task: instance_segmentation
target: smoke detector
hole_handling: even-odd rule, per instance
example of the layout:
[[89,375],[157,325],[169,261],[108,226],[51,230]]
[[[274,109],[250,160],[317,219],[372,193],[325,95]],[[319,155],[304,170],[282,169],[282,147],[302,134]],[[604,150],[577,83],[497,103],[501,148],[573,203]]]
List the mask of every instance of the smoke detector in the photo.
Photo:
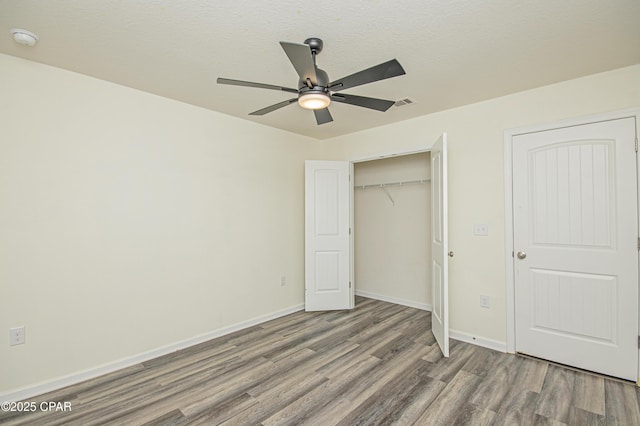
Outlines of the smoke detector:
[[15,42],[30,47],[34,47],[38,40],[37,35],[29,31],[21,29],[12,29],[11,32],[13,36]]

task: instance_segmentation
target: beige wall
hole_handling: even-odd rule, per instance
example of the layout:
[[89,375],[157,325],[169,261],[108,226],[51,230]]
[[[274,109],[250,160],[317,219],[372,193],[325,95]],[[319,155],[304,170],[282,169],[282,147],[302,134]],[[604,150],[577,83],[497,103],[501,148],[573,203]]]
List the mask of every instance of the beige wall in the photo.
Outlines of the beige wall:
[[[431,252],[430,241],[431,199],[430,183],[385,187],[393,199],[393,203],[381,188],[356,188],[354,192],[355,216],[355,288],[358,293],[427,309],[431,307]],[[416,154],[356,163],[354,167],[355,186],[430,179],[430,157],[428,153]]]
[[[310,139],[73,73],[0,54],[0,343],[0,393],[44,382],[149,351],[237,323],[303,304],[304,159],[315,157],[318,144]],[[8,347],[8,328],[25,324],[27,344]],[[287,276],[287,286],[280,287],[280,275]]]
[[[27,344],[13,347],[0,343],[0,394],[94,368],[301,304],[303,300],[304,237],[303,160],[325,158],[356,160],[393,152],[427,149],[442,131],[450,134],[450,241],[456,257],[451,261],[451,327],[463,333],[504,342],[506,330],[505,309],[503,170],[503,129],[640,106],[640,65],[574,80],[325,141],[317,141],[98,80],[0,54],[0,334],[17,325],[27,326]],[[489,237],[473,237],[472,223],[488,223]],[[479,308],[479,294],[491,295],[493,307],[488,310]],[[287,275],[287,286],[280,287],[280,275]]]
[[[326,142],[326,149],[333,154],[334,159],[354,160],[392,153],[414,151],[430,147],[442,132],[448,132],[449,150],[449,226],[450,249],[456,253],[450,261],[450,326],[454,333],[486,339],[499,344],[506,343],[506,323],[504,233],[504,166],[503,150],[505,129],[636,107],[640,107],[640,65],[637,65],[523,92],[333,139]],[[489,224],[489,236],[483,237],[473,235],[474,223]],[[479,308],[479,294],[490,295],[492,304],[492,309]]]

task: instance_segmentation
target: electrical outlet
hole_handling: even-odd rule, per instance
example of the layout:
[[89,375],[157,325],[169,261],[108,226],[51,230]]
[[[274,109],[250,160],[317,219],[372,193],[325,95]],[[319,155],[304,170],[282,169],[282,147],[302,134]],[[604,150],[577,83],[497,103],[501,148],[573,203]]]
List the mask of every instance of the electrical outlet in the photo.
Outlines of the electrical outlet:
[[10,346],[25,344],[25,328],[26,327],[22,326],[21,327],[17,327],[9,329],[10,335]]
[[488,236],[489,234],[488,225],[486,224],[474,224],[474,235],[479,236]]
[[284,275],[283,274],[280,278],[280,284],[281,286],[285,286],[286,284],[286,276]]
[[483,308],[490,308],[491,306],[490,296],[486,295],[480,295],[480,306]]

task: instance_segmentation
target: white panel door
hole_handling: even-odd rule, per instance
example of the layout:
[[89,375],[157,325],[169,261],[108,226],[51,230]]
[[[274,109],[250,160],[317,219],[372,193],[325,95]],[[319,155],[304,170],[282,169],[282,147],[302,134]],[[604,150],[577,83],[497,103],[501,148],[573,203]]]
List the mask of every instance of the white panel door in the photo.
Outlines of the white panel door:
[[432,318],[432,330],[438,344],[444,356],[449,357],[448,295],[448,237],[447,162],[447,142],[446,134],[443,134],[434,145],[430,153],[431,158],[432,208],[432,243],[432,299],[433,303]]
[[638,261],[637,244],[638,232],[635,136],[635,119],[626,118],[513,136],[514,272],[515,276],[516,351],[633,381],[638,379]]
[[351,205],[350,162],[341,161],[305,161],[305,311],[352,309],[354,304],[354,298],[351,286],[351,266],[350,239]]

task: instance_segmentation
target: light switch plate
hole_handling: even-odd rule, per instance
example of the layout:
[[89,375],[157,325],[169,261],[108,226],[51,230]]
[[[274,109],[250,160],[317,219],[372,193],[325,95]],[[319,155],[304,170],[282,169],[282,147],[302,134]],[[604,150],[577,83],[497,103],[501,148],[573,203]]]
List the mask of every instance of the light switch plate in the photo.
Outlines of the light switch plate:
[[491,306],[491,301],[490,296],[486,295],[480,295],[480,306],[483,308],[490,308]]
[[489,234],[488,224],[474,224],[474,235],[479,236],[488,236]]

